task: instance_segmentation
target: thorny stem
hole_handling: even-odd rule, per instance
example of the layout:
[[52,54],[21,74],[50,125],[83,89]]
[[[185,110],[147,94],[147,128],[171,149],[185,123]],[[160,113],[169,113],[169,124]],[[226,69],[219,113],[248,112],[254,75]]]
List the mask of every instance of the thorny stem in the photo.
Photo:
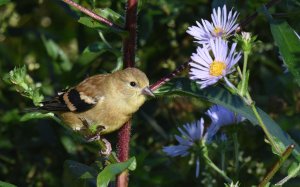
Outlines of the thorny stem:
[[[129,35],[125,38],[124,37],[123,46],[123,62],[124,68],[130,67],[134,67],[135,61],[136,38],[137,20],[137,10],[138,0],[127,0],[126,11],[125,26],[125,30],[128,31]],[[129,147],[131,127],[131,122],[130,120],[119,130],[118,137],[118,141],[117,145],[118,149],[118,157],[121,162],[128,160],[129,154]],[[117,178],[117,187],[127,187],[128,185],[128,171],[123,171]]]
[[153,91],[160,87],[162,85],[169,81],[173,78],[175,77],[184,70],[188,67],[188,62],[185,62],[185,63],[181,65],[171,73],[164,77],[159,80],[150,86],[150,89]]
[[[118,151],[117,153],[119,161],[122,162],[128,160],[129,156],[129,146],[131,127],[131,121],[126,122],[119,131],[118,134],[118,141],[117,145]],[[117,187],[127,187],[128,185],[128,173],[129,172],[125,171],[118,175],[117,182]]]
[[123,61],[125,66],[128,67],[134,67],[135,59],[136,39],[137,19],[137,10],[138,0],[127,0],[126,15],[125,30],[129,32],[129,36],[123,40]]
[[90,10],[89,10],[82,6],[71,0],[63,0],[64,2],[77,9],[85,14],[98,21],[110,27],[120,30],[125,30],[122,27],[101,16],[98,15],[94,12]]
[[258,186],[258,187],[262,187],[266,186],[266,185],[272,178],[279,169],[281,166],[290,155],[294,149],[296,145],[292,144],[287,147],[287,148],[280,157],[278,161],[274,164],[270,172],[269,172]]

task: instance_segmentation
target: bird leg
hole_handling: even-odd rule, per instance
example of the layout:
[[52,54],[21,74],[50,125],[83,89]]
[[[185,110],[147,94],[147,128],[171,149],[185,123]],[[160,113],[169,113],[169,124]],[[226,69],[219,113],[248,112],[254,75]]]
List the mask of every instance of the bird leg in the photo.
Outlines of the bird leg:
[[104,152],[103,149],[101,149],[100,154],[105,156],[109,156],[111,154],[112,150],[111,144],[110,143],[107,139],[103,138],[101,139],[104,144],[106,149],[105,150]]
[[[101,147],[100,155],[102,155],[107,156],[111,154],[112,150],[112,148],[110,142],[104,138],[101,138],[100,134],[103,129],[105,129],[105,127],[103,126],[97,126],[95,130],[93,130],[90,128],[94,126],[94,123],[90,120],[83,117],[78,118],[81,120],[83,124],[86,128],[87,130],[91,132],[91,135],[88,135],[84,137],[87,139],[87,142],[92,142],[97,141],[100,143]],[[105,150],[102,149],[105,147]],[[94,131],[96,132],[93,132]]]

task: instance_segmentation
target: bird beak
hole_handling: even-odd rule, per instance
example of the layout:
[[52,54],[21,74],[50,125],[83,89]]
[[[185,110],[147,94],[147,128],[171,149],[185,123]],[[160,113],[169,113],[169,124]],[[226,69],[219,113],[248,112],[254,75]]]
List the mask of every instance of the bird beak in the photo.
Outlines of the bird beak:
[[142,94],[153,97],[155,97],[154,93],[153,93],[149,87],[145,87],[142,91]]

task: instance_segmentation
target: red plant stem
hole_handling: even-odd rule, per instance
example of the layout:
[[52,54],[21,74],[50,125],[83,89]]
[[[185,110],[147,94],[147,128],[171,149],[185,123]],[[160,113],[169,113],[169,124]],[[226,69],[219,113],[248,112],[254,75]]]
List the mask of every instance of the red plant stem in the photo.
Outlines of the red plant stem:
[[[256,10],[256,12],[246,18],[242,21],[241,22],[239,27],[236,32],[240,32],[242,30],[250,23],[258,16],[258,12]],[[265,7],[268,9],[281,1],[282,0],[270,0],[269,2],[265,4]]]
[[127,2],[126,17],[125,26],[125,30],[129,32],[129,36],[128,37],[124,39],[123,46],[123,62],[126,68],[127,67],[134,67],[135,59],[136,40],[137,18],[137,0],[128,0]]
[[[118,141],[117,145],[118,149],[118,158],[120,162],[122,162],[128,160],[129,154],[129,146],[130,138],[131,126],[131,122],[129,119],[129,121],[125,123],[118,133]],[[127,187],[128,185],[129,178],[128,177],[128,172],[126,171],[118,175],[117,180],[117,187]]]
[[185,63],[181,65],[173,71],[173,72],[162,78],[150,86],[150,89],[153,91],[160,87],[162,85],[169,81],[173,78],[175,77],[185,69],[188,67],[188,62]]
[[[124,39],[123,44],[123,60],[124,68],[130,67],[134,67],[135,61],[136,38],[137,18],[137,8],[138,0],[127,0],[126,10],[125,29],[129,33],[128,37]],[[118,159],[122,162],[128,160],[129,154],[129,147],[131,127],[131,121],[129,121],[119,130],[118,137],[118,141],[117,145],[118,149],[117,155],[118,153]],[[129,179],[128,178],[128,172],[126,171],[117,176],[117,187],[127,187]]]
[[82,6],[71,0],[62,0],[66,3],[82,12],[94,19],[108,26],[116,29],[122,30],[124,29],[120,26],[103,17],[98,15],[94,12],[85,8]]

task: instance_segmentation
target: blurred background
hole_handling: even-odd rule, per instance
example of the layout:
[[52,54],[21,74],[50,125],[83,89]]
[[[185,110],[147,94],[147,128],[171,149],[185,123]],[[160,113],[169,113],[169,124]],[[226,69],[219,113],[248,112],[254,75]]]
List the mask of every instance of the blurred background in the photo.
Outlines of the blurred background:
[[[20,186],[63,186],[63,165],[66,160],[73,160],[89,165],[93,163],[98,156],[97,151],[73,138],[70,132],[53,120],[39,119],[24,122],[20,121],[25,109],[33,106],[32,101],[22,96],[10,85],[5,81],[5,77],[12,68],[25,65],[30,76],[46,98],[67,87],[72,86],[88,76],[100,73],[110,72],[121,65],[122,36],[104,29],[102,33],[78,23],[80,14],[58,0],[16,0],[0,7],[0,89],[0,180]],[[191,163],[189,157],[179,158],[169,158],[162,151],[162,147],[175,143],[174,134],[178,134],[177,128],[200,118],[211,104],[197,99],[185,97],[162,97],[147,101],[134,116],[130,151],[137,159],[137,169],[130,174],[130,186],[223,186],[222,178],[202,164],[200,177],[195,179],[195,165]],[[169,73],[188,60],[196,48],[193,38],[186,33],[187,28],[202,18],[210,20],[211,9],[218,5],[218,1],[198,0],[155,0],[139,0],[137,50],[136,66],[145,72],[152,83]],[[258,106],[268,113],[296,142],[300,142],[300,90],[290,74],[284,72],[277,48],[274,44],[266,18],[260,15],[247,26],[245,30],[258,36],[258,42],[250,58],[249,65],[251,70],[250,79],[251,92]],[[240,144],[240,169],[238,177],[233,169],[232,143],[229,138],[227,149],[227,172],[229,176],[240,180],[243,186],[258,184],[277,159],[272,153],[269,146],[264,142],[264,136],[260,128],[247,122],[238,127],[238,137]],[[285,19],[300,34],[300,3],[296,0],[284,0],[269,10],[275,18]],[[88,8],[110,8],[124,17],[125,0],[83,0],[77,2]],[[258,0],[256,1],[229,1],[239,13],[239,22],[268,1]],[[220,159],[220,146],[215,144],[210,153],[217,164]],[[273,181],[282,179],[288,168],[284,165]],[[300,186],[300,179],[296,178],[288,182],[286,186]],[[113,133],[107,137],[114,144],[118,133]],[[85,53],[88,47],[94,53]],[[230,127],[226,127],[225,131],[231,131]],[[183,72],[182,76],[186,76],[188,72]]]

